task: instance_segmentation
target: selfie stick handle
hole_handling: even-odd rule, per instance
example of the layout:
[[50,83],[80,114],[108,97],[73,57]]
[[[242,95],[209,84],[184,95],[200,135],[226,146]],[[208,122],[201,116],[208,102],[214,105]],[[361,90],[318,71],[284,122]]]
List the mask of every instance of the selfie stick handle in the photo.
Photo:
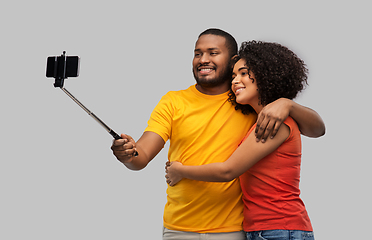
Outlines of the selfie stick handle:
[[[64,87],[60,87],[62,91],[63,91],[76,103],[85,111],[95,120],[108,131],[109,134],[113,136],[116,140],[121,139],[123,139],[118,134],[109,127],[100,119],[92,112],[87,108],[77,99],[66,89]],[[134,155],[134,156],[138,156],[138,152],[136,151]]]

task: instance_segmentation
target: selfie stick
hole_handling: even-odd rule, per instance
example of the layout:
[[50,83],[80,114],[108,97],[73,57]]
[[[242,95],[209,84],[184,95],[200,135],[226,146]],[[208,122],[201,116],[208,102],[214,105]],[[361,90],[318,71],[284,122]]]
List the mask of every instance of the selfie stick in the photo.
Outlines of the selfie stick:
[[[67,78],[66,75],[66,61],[65,50],[61,56],[62,62],[61,68],[63,69],[62,72],[62,76],[56,76],[59,74],[56,74],[58,65],[55,62],[53,68],[54,66],[53,73],[53,77],[55,77],[56,81],[54,85],[56,87],[58,87],[64,92],[76,103],[85,111],[95,120],[102,126],[106,129],[109,134],[113,136],[116,140],[121,139],[123,139],[118,134],[109,127],[100,119],[92,112],[87,108],[77,99],[66,89],[63,87],[64,79]],[[57,58],[54,60],[55,59],[51,58],[52,63],[53,65],[53,61],[57,62]],[[135,150],[134,156],[138,156],[138,152],[136,151]],[[47,72],[47,77],[50,77],[48,73],[48,69]]]
[[61,87],[61,90],[64,92],[75,102],[95,120],[109,132],[116,140],[121,139],[121,137],[115,132],[110,128],[101,120],[92,112],[87,108],[77,99],[66,89],[63,87]]
[[[64,87],[60,87],[63,92],[64,92],[76,103],[85,111],[95,120],[102,126],[106,129],[109,134],[113,136],[116,140],[121,139],[122,139],[121,136],[120,136],[108,126],[92,112],[87,108],[77,99],[66,89]],[[136,151],[135,150],[134,156],[138,156],[138,152]]]

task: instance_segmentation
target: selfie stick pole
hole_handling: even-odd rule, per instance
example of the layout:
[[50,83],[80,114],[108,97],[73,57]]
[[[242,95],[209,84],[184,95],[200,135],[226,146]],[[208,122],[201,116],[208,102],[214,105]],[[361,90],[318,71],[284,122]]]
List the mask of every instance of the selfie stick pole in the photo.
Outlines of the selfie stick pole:
[[[100,119],[92,112],[87,108],[77,99],[66,89],[64,87],[60,87],[63,92],[64,92],[76,103],[85,111],[95,120],[109,132],[109,134],[113,136],[116,140],[121,139],[122,139],[117,133],[110,128]],[[134,154],[134,156],[138,156],[138,152],[136,151]]]

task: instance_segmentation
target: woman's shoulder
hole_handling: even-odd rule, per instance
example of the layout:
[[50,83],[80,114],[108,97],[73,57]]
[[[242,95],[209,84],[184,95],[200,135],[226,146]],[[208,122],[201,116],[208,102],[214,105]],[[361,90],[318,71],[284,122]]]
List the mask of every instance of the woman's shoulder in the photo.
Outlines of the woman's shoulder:
[[294,139],[292,140],[300,138],[301,133],[298,126],[297,122],[291,117],[289,117],[283,122],[289,129],[289,135],[287,139],[287,140]]
[[289,118],[288,116],[286,120],[285,118],[284,124],[285,124],[292,130],[290,131],[294,130],[298,130],[299,129],[298,126],[297,122],[291,117],[289,115]]

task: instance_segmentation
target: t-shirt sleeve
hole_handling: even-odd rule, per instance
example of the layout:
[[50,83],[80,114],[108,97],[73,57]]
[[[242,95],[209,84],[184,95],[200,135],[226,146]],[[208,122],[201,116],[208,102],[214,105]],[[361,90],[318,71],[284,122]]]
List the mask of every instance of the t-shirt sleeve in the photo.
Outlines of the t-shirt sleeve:
[[287,141],[292,140],[298,136],[296,135],[300,136],[300,133],[299,128],[297,124],[294,119],[289,116],[284,122],[284,124],[288,126],[290,130],[290,133],[287,139],[285,140]]
[[163,138],[164,142],[165,142],[169,139],[171,135],[171,131],[173,111],[173,102],[171,97],[169,93],[165,95],[164,95],[159,102],[152,112],[149,120],[148,121],[148,125],[146,129],[145,128],[145,132],[153,132],[157,134]]

